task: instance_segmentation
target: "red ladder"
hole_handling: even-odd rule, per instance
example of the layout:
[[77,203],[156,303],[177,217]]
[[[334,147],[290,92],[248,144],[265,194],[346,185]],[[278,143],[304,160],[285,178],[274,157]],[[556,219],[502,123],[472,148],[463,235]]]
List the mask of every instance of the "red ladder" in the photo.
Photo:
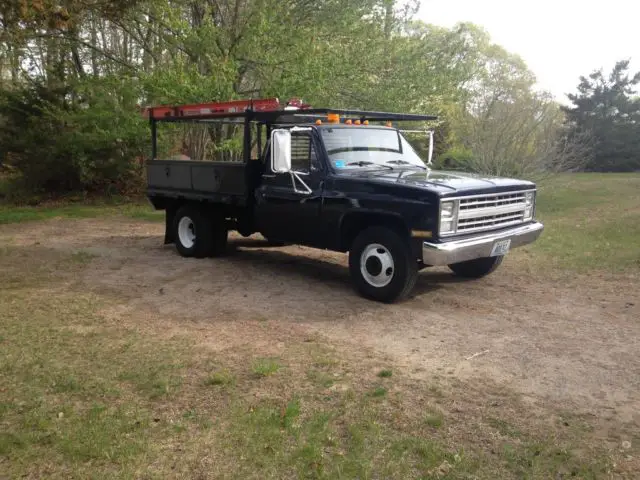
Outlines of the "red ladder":
[[291,99],[286,105],[282,105],[278,98],[269,98],[267,99],[239,100],[224,102],[216,102],[175,106],[165,106],[149,107],[144,109],[143,114],[146,117],[151,117],[155,119],[161,119],[167,117],[188,117],[209,116],[219,114],[225,114],[242,113],[250,109],[257,112],[277,111],[285,107],[308,108],[300,99]]

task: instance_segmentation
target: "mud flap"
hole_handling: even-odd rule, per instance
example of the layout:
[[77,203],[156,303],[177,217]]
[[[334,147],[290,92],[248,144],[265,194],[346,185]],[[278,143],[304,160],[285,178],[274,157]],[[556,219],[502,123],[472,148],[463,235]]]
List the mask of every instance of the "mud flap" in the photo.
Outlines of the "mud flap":
[[174,208],[167,208],[165,211],[165,230],[164,243],[165,245],[174,243],[175,240],[173,234],[173,226],[176,209]]

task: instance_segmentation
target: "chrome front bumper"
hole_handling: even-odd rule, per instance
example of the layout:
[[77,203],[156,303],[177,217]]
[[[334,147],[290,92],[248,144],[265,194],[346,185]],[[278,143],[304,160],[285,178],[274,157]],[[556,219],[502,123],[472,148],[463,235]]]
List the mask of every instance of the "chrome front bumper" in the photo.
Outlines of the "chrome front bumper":
[[534,242],[543,231],[543,224],[536,222],[498,232],[470,238],[440,243],[434,243],[424,242],[422,255],[424,264],[432,266],[442,266],[490,256],[495,242],[501,240],[511,239],[510,249]]

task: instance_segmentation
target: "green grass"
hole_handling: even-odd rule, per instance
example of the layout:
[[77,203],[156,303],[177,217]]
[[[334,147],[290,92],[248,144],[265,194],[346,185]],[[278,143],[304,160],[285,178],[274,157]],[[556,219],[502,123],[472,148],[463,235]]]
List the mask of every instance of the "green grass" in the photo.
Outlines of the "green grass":
[[[317,479],[350,478],[428,479],[495,478],[608,478],[620,468],[624,477],[627,453],[602,442],[599,419],[574,419],[569,413],[544,410],[544,420],[527,405],[512,399],[482,418],[484,401],[464,384],[425,383],[404,377],[401,370],[379,369],[379,360],[352,359],[351,353],[316,341],[288,337],[276,360],[249,343],[233,347],[233,352],[210,350],[202,344],[201,329],[180,323],[181,335],[168,335],[163,318],[138,320],[136,311],[116,323],[102,315],[102,310],[124,304],[125,300],[84,291],[73,279],[90,267],[91,251],[60,252],[35,245],[27,247],[0,246],[0,386],[0,469],[9,478],[206,478],[212,475],[230,479],[309,478]],[[625,221],[637,214],[638,176],[577,176],[552,179],[540,187],[540,216],[548,228],[543,238],[527,252],[540,264],[548,262],[568,270],[585,268],[618,269],[635,247]],[[156,215],[146,206],[111,206],[26,208],[11,212],[0,206],[0,220],[24,221],[59,217],[84,218],[105,215]],[[612,221],[624,232],[609,239],[608,261],[594,254],[588,263],[571,249],[577,245],[593,248],[601,240],[562,225],[588,218],[593,229]],[[624,191],[619,215],[612,198]],[[606,222],[597,222],[599,211],[608,212]],[[562,231],[563,243],[549,242]]]
[[523,249],[532,256],[533,263],[546,268],[550,266],[569,271],[586,272],[596,270],[615,272],[640,270],[640,258],[637,247],[640,236],[640,174],[624,174],[565,174],[546,180],[539,185],[536,216],[545,224],[545,231],[537,242]]
[[255,376],[260,377],[266,377],[277,373],[281,366],[277,360],[272,358],[257,358],[252,364],[252,371]]
[[433,408],[429,408],[425,416],[425,422],[428,426],[436,429],[441,427],[444,421],[444,414],[438,410]]
[[386,388],[379,386],[375,388],[370,392],[370,396],[375,398],[384,397],[386,396],[388,392]]
[[[200,478],[214,470],[223,478],[393,478],[553,478],[566,469],[587,478],[599,477],[610,466],[604,453],[590,450],[587,456],[581,453],[582,432],[576,439],[562,439],[562,423],[548,435],[556,435],[554,442],[518,427],[516,439],[509,421],[492,418],[486,423],[468,418],[446,417],[437,408],[415,408],[422,402],[454,401],[433,396],[426,385],[403,383],[400,375],[394,375],[394,396],[377,384],[378,378],[365,379],[370,366],[357,370],[340,352],[317,343],[289,342],[279,358],[257,358],[248,369],[246,363],[255,353],[252,349],[238,351],[244,360],[230,359],[226,352],[215,353],[200,345],[199,330],[167,337],[163,329],[138,329],[135,324],[108,321],[98,312],[115,300],[77,291],[60,290],[54,295],[45,294],[50,286],[33,285],[27,276],[10,289],[0,288],[0,316],[3,320],[0,363],[0,450],[3,472],[10,478],[176,478]],[[357,379],[348,389],[326,390],[334,377],[342,383]],[[339,361],[317,364],[319,351]],[[68,261],[69,276],[86,266]],[[465,405],[460,391],[455,398],[456,405]],[[449,439],[448,431],[462,433]]]
[[231,386],[235,384],[236,379],[232,373],[225,369],[217,372],[212,373],[211,375],[207,376],[203,383],[207,386]]
[[119,215],[131,218],[148,221],[164,221],[164,212],[153,210],[152,206],[143,203],[121,204],[105,204],[87,205],[78,203],[56,206],[44,206],[40,207],[24,206],[16,206],[0,204],[0,224],[20,223],[25,222],[58,218],[69,218],[73,219],[94,218],[105,216],[114,216]]

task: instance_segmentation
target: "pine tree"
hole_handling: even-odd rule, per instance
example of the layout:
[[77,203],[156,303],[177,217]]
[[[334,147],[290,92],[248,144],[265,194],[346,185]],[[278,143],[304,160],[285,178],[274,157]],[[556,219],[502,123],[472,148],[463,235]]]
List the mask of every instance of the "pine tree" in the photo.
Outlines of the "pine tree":
[[601,69],[591,73],[588,78],[583,76],[578,87],[578,93],[567,95],[573,106],[564,108],[569,127],[574,135],[590,134],[594,141],[594,154],[586,169],[592,171],[631,171],[640,170],[640,99],[635,94],[635,88],[640,82],[640,72],[630,77],[628,60],[617,62],[611,73],[607,77]]

